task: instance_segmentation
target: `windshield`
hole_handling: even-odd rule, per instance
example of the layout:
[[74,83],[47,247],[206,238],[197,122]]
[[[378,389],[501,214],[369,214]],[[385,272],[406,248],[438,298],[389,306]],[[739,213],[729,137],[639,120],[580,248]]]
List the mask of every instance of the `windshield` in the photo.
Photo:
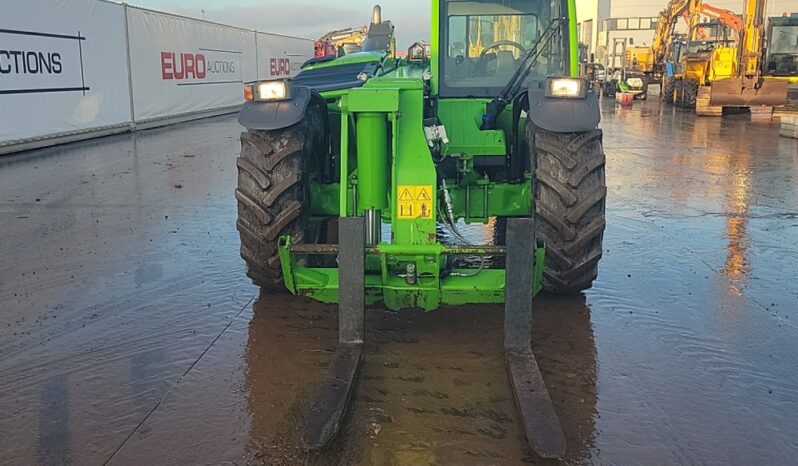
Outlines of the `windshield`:
[[718,42],[710,41],[694,41],[689,44],[687,49],[688,53],[693,54],[710,53],[715,47]]
[[772,54],[798,54],[798,26],[774,26],[772,30],[772,35],[769,52]]
[[727,47],[735,45],[737,41],[737,35],[732,29],[717,22],[710,22],[698,25],[694,34],[694,40],[690,41],[688,48],[688,53],[697,54],[712,52],[717,46],[725,46]]
[[[441,22],[442,31],[441,76],[441,95],[460,96],[492,96],[505,86],[519,66],[523,55],[536,45],[559,12],[559,0],[516,0],[470,1],[449,0],[443,2]],[[562,56],[563,40],[555,37],[550,42],[532,72],[544,75],[563,74],[564,62]]]

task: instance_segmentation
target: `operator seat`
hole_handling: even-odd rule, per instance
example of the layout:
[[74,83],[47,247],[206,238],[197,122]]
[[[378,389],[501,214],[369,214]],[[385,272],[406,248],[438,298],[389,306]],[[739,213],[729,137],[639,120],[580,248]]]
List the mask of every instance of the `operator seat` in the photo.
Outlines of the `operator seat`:
[[458,80],[465,79],[472,77],[474,71],[472,62],[464,57],[463,55],[458,55],[455,57],[446,57],[446,77]]
[[512,51],[498,51],[496,55],[496,59],[495,63],[496,69],[496,74],[501,75],[510,75],[515,72],[517,67],[516,62],[514,55]]

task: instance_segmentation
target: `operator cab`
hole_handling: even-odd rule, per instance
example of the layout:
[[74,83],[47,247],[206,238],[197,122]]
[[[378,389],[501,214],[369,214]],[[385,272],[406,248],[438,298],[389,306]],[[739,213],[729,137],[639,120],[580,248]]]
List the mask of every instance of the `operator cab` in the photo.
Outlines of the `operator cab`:
[[768,35],[769,41],[767,51],[767,73],[774,76],[785,76],[789,77],[798,75],[798,13],[791,16],[777,17],[770,19],[769,31]]
[[736,45],[738,41],[737,33],[730,27],[717,20],[712,20],[697,25],[694,40],[689,41],[686,52],[692,56],[701,57],[705,57],[712,53],[717,47],[732,47]]
[[546,76],[567,75],[569,55],[562,50],[568,50],[568,31],[559,30],[554,37],[546,41],[546,32],[552,27],[558,27],[557,20],[567,8],[567,0],[514,0],[492,1],[472,0],[468,1],[446,0],[441,2],[440,23],[440,95],[444,97],[491,97],[496,95],[508,82],[521,65],[524,56],[536,46],[545,48],[531,74],[545,80]]

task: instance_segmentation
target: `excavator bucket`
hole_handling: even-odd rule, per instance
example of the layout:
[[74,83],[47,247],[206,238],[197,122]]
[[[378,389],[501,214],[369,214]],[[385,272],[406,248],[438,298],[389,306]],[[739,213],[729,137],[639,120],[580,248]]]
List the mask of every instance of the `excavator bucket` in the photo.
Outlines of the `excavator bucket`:
[[749,84],[740,79],[732,78],[713,82],[711,87],[710,106],[732,106],[739,107],[762,106],[779,106],[787,104],[787,81],[754,80]]

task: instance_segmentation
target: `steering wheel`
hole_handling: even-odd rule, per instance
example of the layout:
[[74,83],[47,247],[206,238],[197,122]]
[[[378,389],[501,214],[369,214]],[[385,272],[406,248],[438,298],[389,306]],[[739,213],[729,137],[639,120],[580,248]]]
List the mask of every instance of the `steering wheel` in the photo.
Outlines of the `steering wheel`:
[[520,44],[516,42],[508,40],[500,40],[488,46],[481,52],[480,57],[481,60],[484,60],[486,54],[490,50],[497,48],[501,46],[511,46],[518,49],[522,55],[526,53],[526,49]]

